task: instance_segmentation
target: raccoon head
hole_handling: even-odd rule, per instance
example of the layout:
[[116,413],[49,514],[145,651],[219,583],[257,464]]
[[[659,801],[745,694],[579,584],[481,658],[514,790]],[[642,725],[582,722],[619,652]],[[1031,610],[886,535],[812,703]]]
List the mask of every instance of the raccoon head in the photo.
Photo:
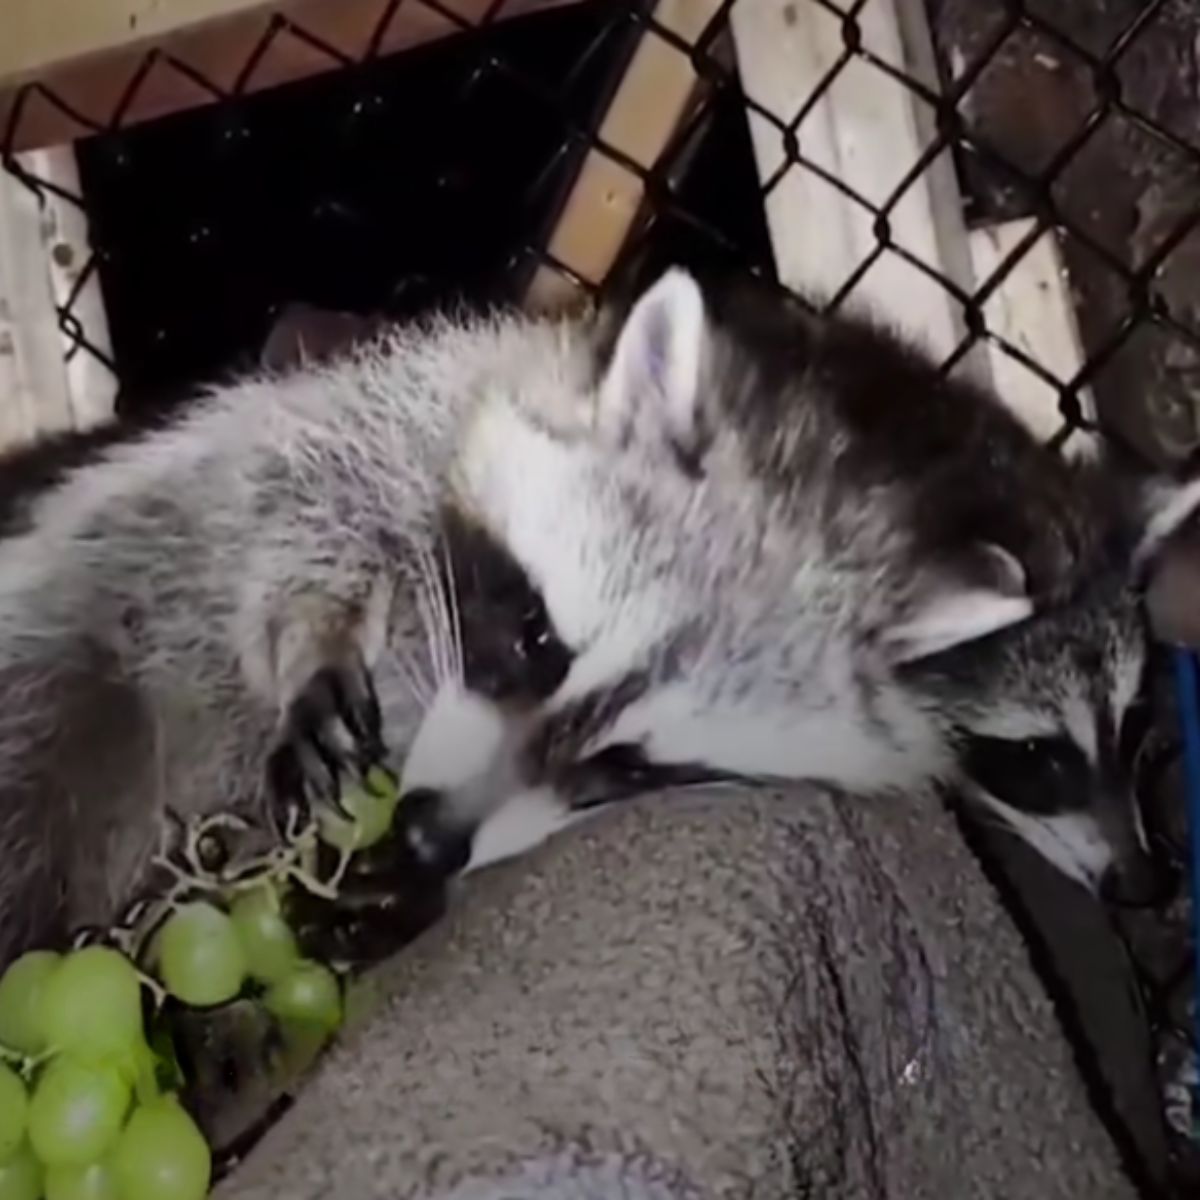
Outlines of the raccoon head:
[[[519,621],[466,633],[463,641],[552,646],[556,670],[541,673],[543,686],[481,696],[465,670],[466,691],[435,707],[406,764],[406,786],[472,792],[462,778],[494,776],[495,753],[514,747],[521,781],[561,786],[578,805],[658,782],[722,774],[829,782],[861,793],[905,788],[947,772],[952,758],[936,713],[896,682],[899,668],[1022,622],[1035,610],[1037,574],[1017,545],[973,535],[922,537],[911,504],[927,469],[900,478],[888,439],[867,430],[859,412],[845,413],[837,371],[871,354],[876,381],[921,396],[932,378],[892,344],[873,335],[827,350],[803,323],[769,309],[742,325],[713,322],[694,280],[672,270],[634,305],[587,389],[566,384],[557,395],[496,392],[485,397],[466,433],[454,473],[452,506],[460,527],[529,597]],[[980,440],[991,461],[1025,445],[1002,419]],[[957,442],[941,438],[942,465],[952,462]],[[905,404],[909,397],[884,392],[883,401]],[[479,577],[480,596],[494,585]]]
[[1132,767],[1145,727],[1142,693],[1149,645],[1137,595],[1122,579],[1108,578],[1078,600],[962,652],[954,650],[915,669],[911,682],[928,695],[947,721],[959,764],[958,784],[966,799],[1000,821],[1069,877],[1091,889],[1130,899],[1141,898],[1153,880],[1146,839],[1134,797]]
[[1154,647],[1143,601],[1143,585],[1172,536],[1200,506],[1200,484],[1131,475],[1123,465],[1109,475],[1110,487],[1124,496],[1115,516],[1119,528],[1110,542],[1119,552],[1067,602],[982,642],[917,664],[909,680],[941,710],[952,731],[964,795],[1000,820],[1069,877],[1109,899],[1142,904],[1161,894],[1163,874],[1151,851],[1135,794],[1135,766],[1150,724],[1147,677]]

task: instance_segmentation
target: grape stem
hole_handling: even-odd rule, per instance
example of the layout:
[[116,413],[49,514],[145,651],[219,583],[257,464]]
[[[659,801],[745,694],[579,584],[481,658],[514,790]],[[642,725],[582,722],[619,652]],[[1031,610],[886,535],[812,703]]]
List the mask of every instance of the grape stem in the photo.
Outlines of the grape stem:
[[185,835],[185,842],[182,853],[188,864],[197,875],[209,876],[211,872],[205,868],[200,848],[200,844],[205,836],[214,830],[225,829],[243,831],[249,827],[244,819],[232,813],[216,813],[197,821],[189,822]]
[[342,848],[339,852],[339,859],[333,872],[325,885],[330,894],[327,898],[332,899],[337,898],[338,890],[344,878],[354,853],[353,849]]
[[319,829],[314,821],[300,827],[298,820],[289,819],[284,844],[232,868],[214,872],[205,869],[196,848],[203,837],[214,828],[225,827],[246,828],[241,819],[225,814],[218,814],[189,825],[182,853],[186,866],[180,864],[171,854],[155,855],[154,864],[168,872],[175,880],[161,903],[172,910],[183,895],[194,892],[225,897],[258,888],[265,883],[295,882],[311,893],[326,900],[335,900],[348,863],[345,854],[329,880],[320,880],[310,867]]
[[141,984],[150,991],[156,1011],[160,1010],[170,994],[165,987],[152,977],[144,972],[135,964],[135,970]]
[[300,829],[289,829],[286,844],[244,864],[238,869],[236,877],[225,877],[219,888],[228,895],[255,890],[265,882],[294,881],[311,893],[327,900],[337,899],[337,889],[346,868],[341,863],[329,880],[319,880],[307,862],[316,846],[317,826],[313,822]]
[[56,1051],[49,1050],[37,1055],[28,1055],[0,1043],[0,1061],[7,1061],[13,1063],[18,1074],[28,1080],[36,1069],[44,1062],[53,1057]]
[[[183,831],[183,843],[171,848],[165,836],[159,852],[152,857],[152,864],[169,875],[171,883],[159,897],[138,900],[128,909],[117,926],[108,930],[108,937],[137,967],[154,933],[187,896],[216,896],[222,900],[266,885],[296,884],[314,896],[330,901],[336,900],[354,851],[342,849],[335,867],[328,879],[317,875],[318,824],[313,820],[304,821],[294,808],[289,814],[281,843],[265,852],[237,863],[213,869],[205,865],[200,849],[203,837],[219,829],[246,830],[250,824],[233,813],[218,813],[184,823],[176,818]],[[150,990],[157,1010],[169,995],[162,984],[138,968],[139,981]],[[0,1048],[0,1056],[23,1061],[20,1056]]]

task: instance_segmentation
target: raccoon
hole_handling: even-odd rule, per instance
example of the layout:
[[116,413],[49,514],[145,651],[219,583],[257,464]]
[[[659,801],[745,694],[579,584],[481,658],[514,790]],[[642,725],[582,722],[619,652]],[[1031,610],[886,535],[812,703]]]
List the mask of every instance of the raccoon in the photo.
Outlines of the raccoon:
[[[7,463],[0,554],[0,868],[0,961],[83,923],[106,924],[150,870],[168,810],[184,819],[230,807],[260,820],[339,789],[337,774],[385,758],[384,740],[400,754],[415,732],[437,680],[461,668],[461,640],[445,639],[442,510],[475,508],[475,498],[456,494],[446,481],[466,414],[518,393],[547,408],[590,387],[588,344],[575,323],[452,314],[391,333],[343,361],[247,379],[198,399],[170,427],[69,439]],[[486,629],[514,645],[510,658],[521,659],[522,599],[497,595]],[[530,644],[531,678],[554,667],[554,650]],[[454,607],[460,634],[470,634],[474,615],[464,597]]]
[[[452,314],[393,332],[343,360],[215,389],[174,425],[107,446],[8,514],[15,531],[0,547],[0,819],[0,960],[79,921],[105,922],[148,870],[166,811],[189,816],[235,805],[257,818],[334,802],[345,781],[381,759],[403,774],[406,793],[384,871],[450,874],[469,861],[475,831],[506,799],[552,823],[652,784],[725,776],[814,779],[866,796],[954,775],[962,730],[991,738],[1011,706],[1000,667],[992,694],[938,663],[1071,602],[1083,580],[1139,542],[1136,531],[1113,545],[1119,514],[1097,474],[1069,468],[1041,450],[994,399],[940,379],[923,358],[864,320],[815,321],[773,297],[723,304],[675,269],[617,320]],[[1157,540],[1191,510],[1191,494],[1166,490],[1150,531]]]
[[[705,298],[690,277],[670,273],[634,306],[609,351],[597,391],[597,436],[582,443],[497,410],[467,432],[456,472],[489,499],[476,518],[517,559],[545,603],[546,627],[570,654],[570,668],[548,699],[518,720],[451,691],[435,700],[406,765],[405,782],[421,796],[410,837],[427,854],[493,810],[498,747],[510,756],[501,777],[519,784],[505,816],[484,827],[469,863],[476,866],[517,851],[589,809],[650,785],[718,777],[816,781],[862,796],[900,794],[933,780],[959,787],[1084,886],[1140,893],[1153,875],[1129,777],[1148,647],[1138,593],[1141,570],[1197,503],[1197,485],[1150,482],[1116,458],[1070,462],[1038,443],[993,395],[941,377],[926,358],[867,319],[814,319],[760,293]],[[518,444],[528,471],[515,478],[494,468]]]

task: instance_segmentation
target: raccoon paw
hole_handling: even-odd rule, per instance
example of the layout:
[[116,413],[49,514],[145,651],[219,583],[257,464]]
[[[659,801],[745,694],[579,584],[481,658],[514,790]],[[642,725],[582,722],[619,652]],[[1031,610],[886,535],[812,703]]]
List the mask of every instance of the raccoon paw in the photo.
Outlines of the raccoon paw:
[[383,762],[385,757],[380,710],[369,670],[360,658],[345,666],[326,666],[314,673],[287,707],[279,739],[267,762],[267,782],[271,812],[278,828],[283,831],[296,814],[306,821],[318,805],[326,805],[347,816],[340,799],[348,785],[362,781],[368,769]]
[[[285,901],[287,917],[305,955],[357,969],[370,965],[402,948],[445,911],[449,878],[440,871],[426,869],[411,856],[402,836],[395,831],[380,842],[354,855],[341,881],[336,898],[328,900],[300,888],[290,889]],[[326,874],[333,866],[333,856],[322,846],[318,870]]]

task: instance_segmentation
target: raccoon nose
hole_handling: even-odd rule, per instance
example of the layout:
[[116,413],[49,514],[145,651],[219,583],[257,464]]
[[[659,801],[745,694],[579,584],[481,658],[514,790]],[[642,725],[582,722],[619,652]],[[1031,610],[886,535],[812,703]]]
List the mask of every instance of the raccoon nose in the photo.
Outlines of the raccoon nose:
[[399,799],[399,805],[410,811],[426,811],[437,808],[442,802],[444,793],[436,789],[427,787],[417,787],[402,793]]
[[393,831],[402,841],[418,866],[436,877],[447,878],[464,869],[470,857],[474,830],[460,827],[448,819],[445,793],[422,786],[401,794],[393,821]]
[[1165,901],[1173,894],[1175,882],[1172,869],[1165,861],[1156,859],[1146,853],[1139,852],[1125,857],[1112,864],[1101,877],[1099,888],[1101,898],[1107,902],[1124,907],[1153,907]]

